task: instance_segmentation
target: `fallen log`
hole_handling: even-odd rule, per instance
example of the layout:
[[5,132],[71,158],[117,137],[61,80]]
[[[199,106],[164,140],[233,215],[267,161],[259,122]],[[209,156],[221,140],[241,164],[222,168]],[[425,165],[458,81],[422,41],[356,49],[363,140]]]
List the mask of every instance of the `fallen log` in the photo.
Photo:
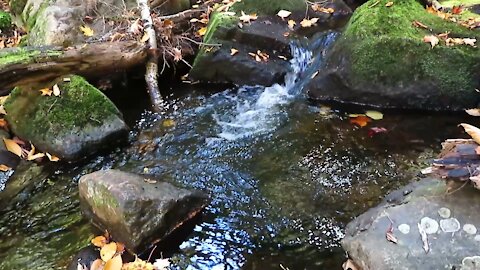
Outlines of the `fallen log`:
[[0,50],[0,91],[9,91],[16,86],[33,85],[50,81],[64,75],[75,74],[88,77],[123,70],[142,64],[146,61],[148,48],[147,45],[134,41],[122,41],[118,42],[83,44],[65,48],[48,46],[44,47],[21,47],[5,49]]

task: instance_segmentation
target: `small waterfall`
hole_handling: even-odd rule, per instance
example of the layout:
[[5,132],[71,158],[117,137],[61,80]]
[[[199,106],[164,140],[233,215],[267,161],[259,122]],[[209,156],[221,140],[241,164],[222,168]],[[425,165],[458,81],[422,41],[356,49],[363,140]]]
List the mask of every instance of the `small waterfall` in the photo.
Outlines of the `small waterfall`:
[[239,88],[236,96],[227,98],[235,99],[236,105],[229,111],[214,115],[217,124],[221,127],[221,131],[217,136],[229,140],[233,140],[267,132],[273,129],[279,124],[286,113],[283,109],[285,105],[290,103],[302,94],[305,83],[310,79],[311,74],[321,66],[324,52],[335,39],[337,33],[333,32],[323,33],[323,34],[308,46],[303,46],[298,42],[292,42],[291,47],[292,60],[290,60],[291,70],[285,77],[285,82],[282,84],[277,84],[267,87],[262,87],[258,86],[254,87],[244,86]]

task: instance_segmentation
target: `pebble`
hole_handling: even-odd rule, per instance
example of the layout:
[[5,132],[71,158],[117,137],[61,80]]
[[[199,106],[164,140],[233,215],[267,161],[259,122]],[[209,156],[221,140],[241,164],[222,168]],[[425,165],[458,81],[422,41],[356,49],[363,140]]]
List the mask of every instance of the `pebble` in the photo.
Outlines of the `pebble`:
[[463,226],[463,230],[467,233],[472,235],[477,233],[477,227],[476,229],[475,225],[471,224],[466,224]]

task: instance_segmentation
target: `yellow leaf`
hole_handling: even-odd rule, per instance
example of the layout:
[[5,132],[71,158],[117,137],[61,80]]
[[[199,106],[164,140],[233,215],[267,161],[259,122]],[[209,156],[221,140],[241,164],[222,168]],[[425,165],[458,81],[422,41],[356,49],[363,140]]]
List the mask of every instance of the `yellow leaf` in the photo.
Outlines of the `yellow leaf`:
[[48,88],[43,88],[45,89],[38,90],[40,91],[42,96],[51,96],[53,92],[52,90]]
[[4,143],[8,151],[9,151],[20,157],[22,156],[22,149],[14,140],[3,138]]
[[0,164],[0,171],[6,172],[12,169],[12,168],[6,165],[2,164]]
[[366,111],[365,115],[369,117],[374,120],[379,120],[383,119],[383,114],[381,112],[375,111],[369,110],[371,111]]
[[300,22],[300,24],[303,28],[307,28],[312,26],[316,24],[319,19],[320,18],[314,18],[310,19],[305,19]]
[[151,37],[147,34],[149,33],[145,33],[141,39],[140,42],[143,43],[147,42],[150,38]]
[[351,118],[355,118],[361,116],[367,116],[364,114],[349,114],[348,116]]
[[107,242],[107,240],[105,236],[98,236],[94,238],[91,241],[92,244],[97,247],[101,247],[100,248],[104,246]]
[[105,265],[104,270],[121,270],[123,264],[122,259],[120,255],[118,255],[114,257],[107,261]]
[[58,97],[59,95],[60,97],[61,92],[59,87],[56,83],[53,87],[53,94]]
[[388,1],[385,5],[386,7],[390,7],[393,6],[394,2],[390,1],[389,3]]
[[47,157],[48,157],[50,161],[55,162],[59,161],[60,159],[57,157],[48,153],[45,153]]
[[102,260],[108,263],[109,260],[112,259],[116,252],[117,248],[117,246],[115,242],[110,242],[112,243],[107,244],[102,247],[100,251],[100,255]]
[[199,36],[203,36],[205,35],[207,31],[207,27],[204,27],[200,28],[197,32],[197,33]]
[[2,114],[7,115],[7,112],[5,110],[4,105],[0,105],[0,114]]
[[460,126],[462,126],[467,134],[469,134],[472,138],[477,144],[480,144],[480,129],[474,126],[464,123],[460,124]]
[[297,23],[293,20],[289,20],[288,22],[288,26],[290,30],[293,30],[296,24]]
[[232,56],[236,55],[239,51],[237,49],[233,48],[232,47],[230,54]]
[[94,31],[91,28],[87,26],[81,26],[80,29],[85,36],[90,37],[94,35]]

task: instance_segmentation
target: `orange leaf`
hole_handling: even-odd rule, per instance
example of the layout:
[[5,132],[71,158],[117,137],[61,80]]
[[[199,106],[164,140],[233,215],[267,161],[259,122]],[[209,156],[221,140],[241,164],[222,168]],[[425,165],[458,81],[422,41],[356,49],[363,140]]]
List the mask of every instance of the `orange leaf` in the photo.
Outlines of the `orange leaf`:
[[15,141],[10,139],[3,138],[5,146],[6,146],[7,150],[11,152],[20,157],[22,156],[22,149],[19,144]]
[[103,246],[100,252],[101,259],[106,262],[107,262],[108,265],[108,261],[115,255],[117,248],[117,246],[115,242],[112,242]]
[[452,9],[452,14],[461,14],[463,10],[462,6],[461,5],[459,6],[453,6]]
[[125,249],[125,245],[122,243],[117,243],[117,247],[116,252],[119,253],[123,253]]
[[361,115],[359,116],[357,116],[350,119],[350,123],[355,124],[361,127],[363,127],[367,125],[368,123],[372,121],[369,117]]
[[97,259],[91,264],[90,269],[91,270],[103,270],[104,268],[104,263],[101,259]]
[[123,264],[122,259],[120,255],[118,255],[114,257],[106,262],[104,269],[105,270],[121,270]]
[[98,247],[102,248],[101,247],[105,246],[106,242],[107,244],[107,239],[103,236],[98,236],[94,238],[91,241],[91,242],[94,246]]

